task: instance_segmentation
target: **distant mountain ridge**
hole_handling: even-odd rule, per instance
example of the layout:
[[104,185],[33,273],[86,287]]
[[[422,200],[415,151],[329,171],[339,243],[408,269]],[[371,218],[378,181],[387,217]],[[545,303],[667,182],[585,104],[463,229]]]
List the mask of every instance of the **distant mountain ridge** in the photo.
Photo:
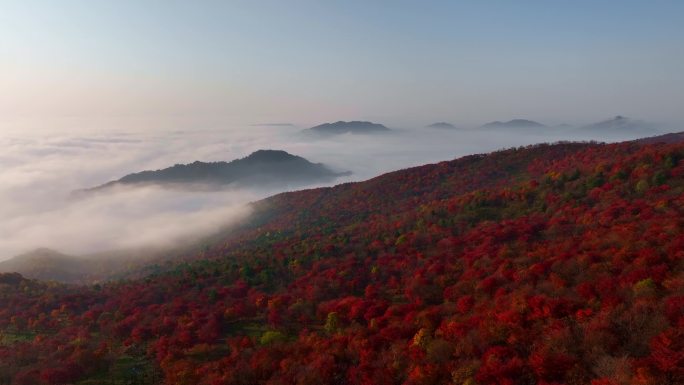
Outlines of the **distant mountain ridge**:
[[204,162],[198,161],[188,164],[177,164],[171,167],[158,170],[150,170],[129,174],[119,179],[84,191],[95,191],[123,185],[143,185],[147,184],[166,185],[177,187],[203,186],[218,187],[224,187],[228,185],[237,185],[249,187],[260,187],[279,184],[294,185],[331,181],[340,176],[349,174],[349,172],[336,172],[321,163],[313,163],[299,156],[293,155],[281,150],[259,150],[246,157],[228,162]]
[[306,133],[310,133],[326,135],[336,135],[350,133],[354,134],[375,133],[389,132],[391,130],[384,125],[367,121],[339,121],[332,123],[326,123],[315,126],[303,131]]
[[584,130],[618,131],[632,131],[655,130],[654,125],[641,120],[634,119],[624,116],[618,115],[613,118],[587,125],[581,128]]
[[506,122],[496,121],[492,122],[482,125],[481,128],[543,128],[548,126],[531,120],[521,119],[514,119]]
[[431,128],[448,129],[455,129],[456,127],[452,124],[445,122],[436,122],[425,127]]

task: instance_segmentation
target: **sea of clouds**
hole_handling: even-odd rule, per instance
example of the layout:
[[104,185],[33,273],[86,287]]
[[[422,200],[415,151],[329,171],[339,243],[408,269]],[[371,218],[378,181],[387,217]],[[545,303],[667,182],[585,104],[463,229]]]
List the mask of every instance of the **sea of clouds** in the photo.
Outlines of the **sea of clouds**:
[[564,128],[505,131],[395,127],[391,133],[382,135],[345,135],[314,139],[301,134],[297,126],[242,125],[208,129],[150,130],[47,129],[4,132],[0,126],[0,260],[40,247],[52,248],[65,253],[80,254],[145,246],[166,246],[211,233],[224,225],[245,219],[250,213],[248,203],[291,188],[287,186],[271,190],[242,189],[185,192],[153,187],[118,189],[109,193],[74,199],[72,191],[95,186],[133,172],[158,169],[195,161],[227,161],[246,156],[259,149],[281,149],[315,162],[320,162],[340,171],[352,171],[351,175],[342,177],[333,183],[364,180],[393,170],[450,159],[469,154],[487,152],[508,147],[563,140],[619,141],[648,135],[653,133],[595,133]]

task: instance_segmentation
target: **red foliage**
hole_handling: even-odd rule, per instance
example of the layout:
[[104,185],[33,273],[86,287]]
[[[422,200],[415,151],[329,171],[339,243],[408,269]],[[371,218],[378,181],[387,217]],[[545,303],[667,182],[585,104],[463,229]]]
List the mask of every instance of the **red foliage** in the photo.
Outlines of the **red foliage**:
[[0,380],[18,384],[71,383],[108,371],[120,358],[134,355],[158,372],[166,384],[306,384],[335,383],[366,384],[433,384],[452,383],[505,384],[684,384],[684,170],[684,144],[558,144],[508,150],[395,172],[361,183],[281,194],[254,205],[254,220],[195,257],[172,263],[157,274],[141,279],[89,287],[64,286],[27,280],[17,275],[0,275]]

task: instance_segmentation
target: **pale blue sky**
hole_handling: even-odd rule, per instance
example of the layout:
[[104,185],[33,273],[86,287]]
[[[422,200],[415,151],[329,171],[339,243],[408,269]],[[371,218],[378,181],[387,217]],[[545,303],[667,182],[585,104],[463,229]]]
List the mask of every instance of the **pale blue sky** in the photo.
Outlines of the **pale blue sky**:
[[343,119],[370,119],[397,125],[418,124],[444,120],[465,124],[522,117],[552,123],[584,123],[618,114],[665,122],[683,122],[684,78],[684,1],[300,1],[52,1],[0,0],[0,119],[19,117],[42,118],[69,117],[111,118],[137,116],[153,119],[181,118],[190,123],[211,117],[242,122],[291,122],[304,124]]

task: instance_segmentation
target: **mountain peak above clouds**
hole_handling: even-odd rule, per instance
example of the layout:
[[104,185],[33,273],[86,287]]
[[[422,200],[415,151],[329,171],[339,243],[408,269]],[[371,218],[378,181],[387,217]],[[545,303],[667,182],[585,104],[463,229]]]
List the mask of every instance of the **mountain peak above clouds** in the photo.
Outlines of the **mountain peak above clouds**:
[[366,121],[339,121],[332,123],[326,123],[315,126],[303,131],[306,133],[311,133],[327,135],[336,135],[349,133],[354,134],[381,133],[390,131],[391,130],[382,124]]
[[480,127],[482,128],[542,128],[546,126],[542,124],[535,121],[524,119],[514,119],[506,122],[496,121],[485,124]]
[[304,185],[314,183],[329,182],[340,176],[350,174],[346,172],[337,172],[320,163],[312,163],[306,159],[281,150],[258,150],[243,158],[234,160],[230,162],[204,162],[198,161],[188,164],[177,164],[167,168],[156,170],[147,170],[126,175],[121,178],[90,189],[80,191],[90,192],[103,190],[118,186],[160,185],[177,188],[195,188],[199,186],[217,188],[230,186],[253,187],[262,187],[278,185]]
[[457,128],[452,124],[447,122],[436,122],[425,127],[431,128],[448,129],[453,129]]

